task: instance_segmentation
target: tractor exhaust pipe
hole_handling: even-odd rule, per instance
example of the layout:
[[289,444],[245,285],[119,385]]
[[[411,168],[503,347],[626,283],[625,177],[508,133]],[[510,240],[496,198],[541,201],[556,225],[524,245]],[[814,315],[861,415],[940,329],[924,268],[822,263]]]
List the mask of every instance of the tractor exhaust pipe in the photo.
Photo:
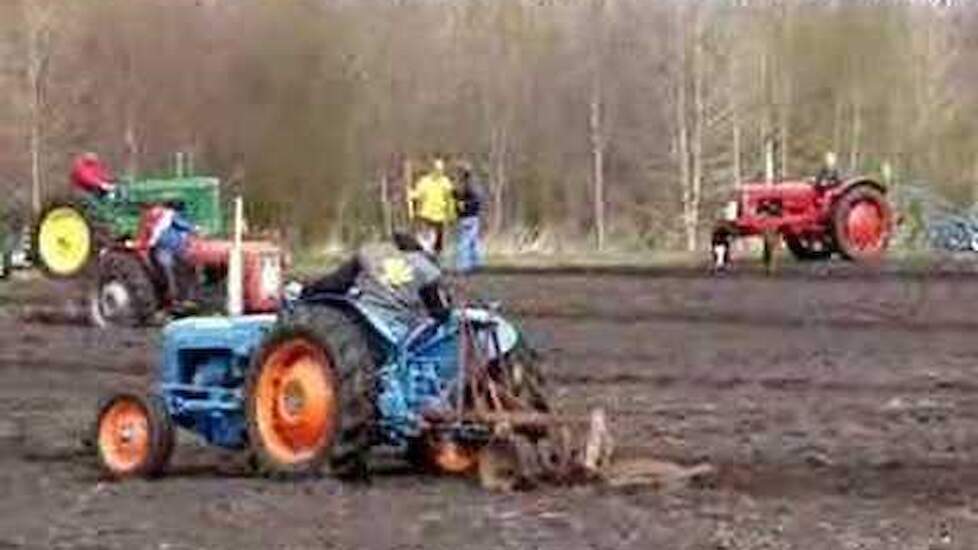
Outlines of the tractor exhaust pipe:
[[243,312],[243,271],[242,244],[243,222],[243,199],[240,195],[234,198],[234,215],[233,242],[229,257],[227,284],[227,312],[229,316],[240,316]]

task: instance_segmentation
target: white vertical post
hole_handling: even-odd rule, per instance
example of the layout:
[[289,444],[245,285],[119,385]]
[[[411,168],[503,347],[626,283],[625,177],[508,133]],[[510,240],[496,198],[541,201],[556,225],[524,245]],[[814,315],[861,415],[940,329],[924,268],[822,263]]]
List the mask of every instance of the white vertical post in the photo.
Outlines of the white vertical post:
[[773,141],[769,139],[765,144],[765,180],[768,185],[773,185],[775,176],[774,167],[774,146]]
[[243,312],[243,272],[242,243],[243,221],[243,200],[240,195],[234,198],[234,217],[233,242],[229,257],[228,271],[227,306],[228,316],[240,316]]

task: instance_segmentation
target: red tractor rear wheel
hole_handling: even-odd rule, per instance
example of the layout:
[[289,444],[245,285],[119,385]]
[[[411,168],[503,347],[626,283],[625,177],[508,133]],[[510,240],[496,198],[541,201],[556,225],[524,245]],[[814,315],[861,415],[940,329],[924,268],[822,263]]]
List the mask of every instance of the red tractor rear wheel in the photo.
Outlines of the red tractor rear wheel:
[[854,261],[870,261],[880,259],[886,250],[891,233],[892,219],[892,211],[883,193],[874,187],[867,185],[857,185],[844,193],[833,205],[832,218],[832,228],[836,247],[843,256]]
[[144,326],[158,309],[161,302],[159,292],[147,267],[135,252],[120,250],[110,250],[102,253],[98,260],[98,272],[94,287],[90,290],[89,301],[89,312],[92,323],[99,328],[105,328],[111,326]]

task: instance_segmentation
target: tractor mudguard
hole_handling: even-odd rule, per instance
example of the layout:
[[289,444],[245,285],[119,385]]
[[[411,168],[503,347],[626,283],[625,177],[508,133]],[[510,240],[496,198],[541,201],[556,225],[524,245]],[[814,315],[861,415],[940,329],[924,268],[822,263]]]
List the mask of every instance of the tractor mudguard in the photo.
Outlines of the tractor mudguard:
[[858,176],[846,180],[843,184],[838,187],[834,199],[837,199],[846,193],[851,189],[858,186],[865,185],[869,186],[880,192],[882,194],[887,194],[887,187],[882,183],[872,178],[864,176]]
[[877,260],[882,257],[892,232],[893,220],[892,206],[887,201],[883,188],[872,180],[866,179],[857,179],[845,187],[835,196],[829,209],[830,226],[835,247],[845,258],[856,261]]

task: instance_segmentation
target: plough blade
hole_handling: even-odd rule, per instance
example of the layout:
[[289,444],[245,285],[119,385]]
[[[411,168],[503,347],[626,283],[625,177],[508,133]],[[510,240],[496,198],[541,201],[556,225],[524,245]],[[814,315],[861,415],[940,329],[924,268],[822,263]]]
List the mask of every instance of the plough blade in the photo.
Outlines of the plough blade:
[[[507,491],[530,489],[542,483],[561,485],[570,485],[596,481],[602,477],[601,472],[610,462],[613,451],[613,443],[604,411],[599,409],[592,412],[588,420],[578,417],[558,417],[538,413],[514,415],[505,419],[500,412],[493,416],[498,422],[494,438],[482,449],[479,459],[479,480],[486,489]],[[569,424],[589,423],[590,428],[584,441],[575,441]],[[538,437],[521,433],[520,428],[546,427],[545,435]]]
[[[597,408],[587,417],[551,416],[538,413],[517,413],[506,419],[500,414],[493,415],[498,422],[494,438],[479,452],[478,477],[484,488],[497,491],[529,490],[543,484],[558,485],[577,485],[587,483],[600,483],[615,487],[643,486],[660,489],[669,489],[708,479],[715,475],[715,469],[706,463],[688,466],[649,457],[616,458],[615,447],[605,412]],[[589,428],[584,439],[575,438],[571,426],[587,424]],[[546,427],[542,437],[531,436],[526,429]]]

